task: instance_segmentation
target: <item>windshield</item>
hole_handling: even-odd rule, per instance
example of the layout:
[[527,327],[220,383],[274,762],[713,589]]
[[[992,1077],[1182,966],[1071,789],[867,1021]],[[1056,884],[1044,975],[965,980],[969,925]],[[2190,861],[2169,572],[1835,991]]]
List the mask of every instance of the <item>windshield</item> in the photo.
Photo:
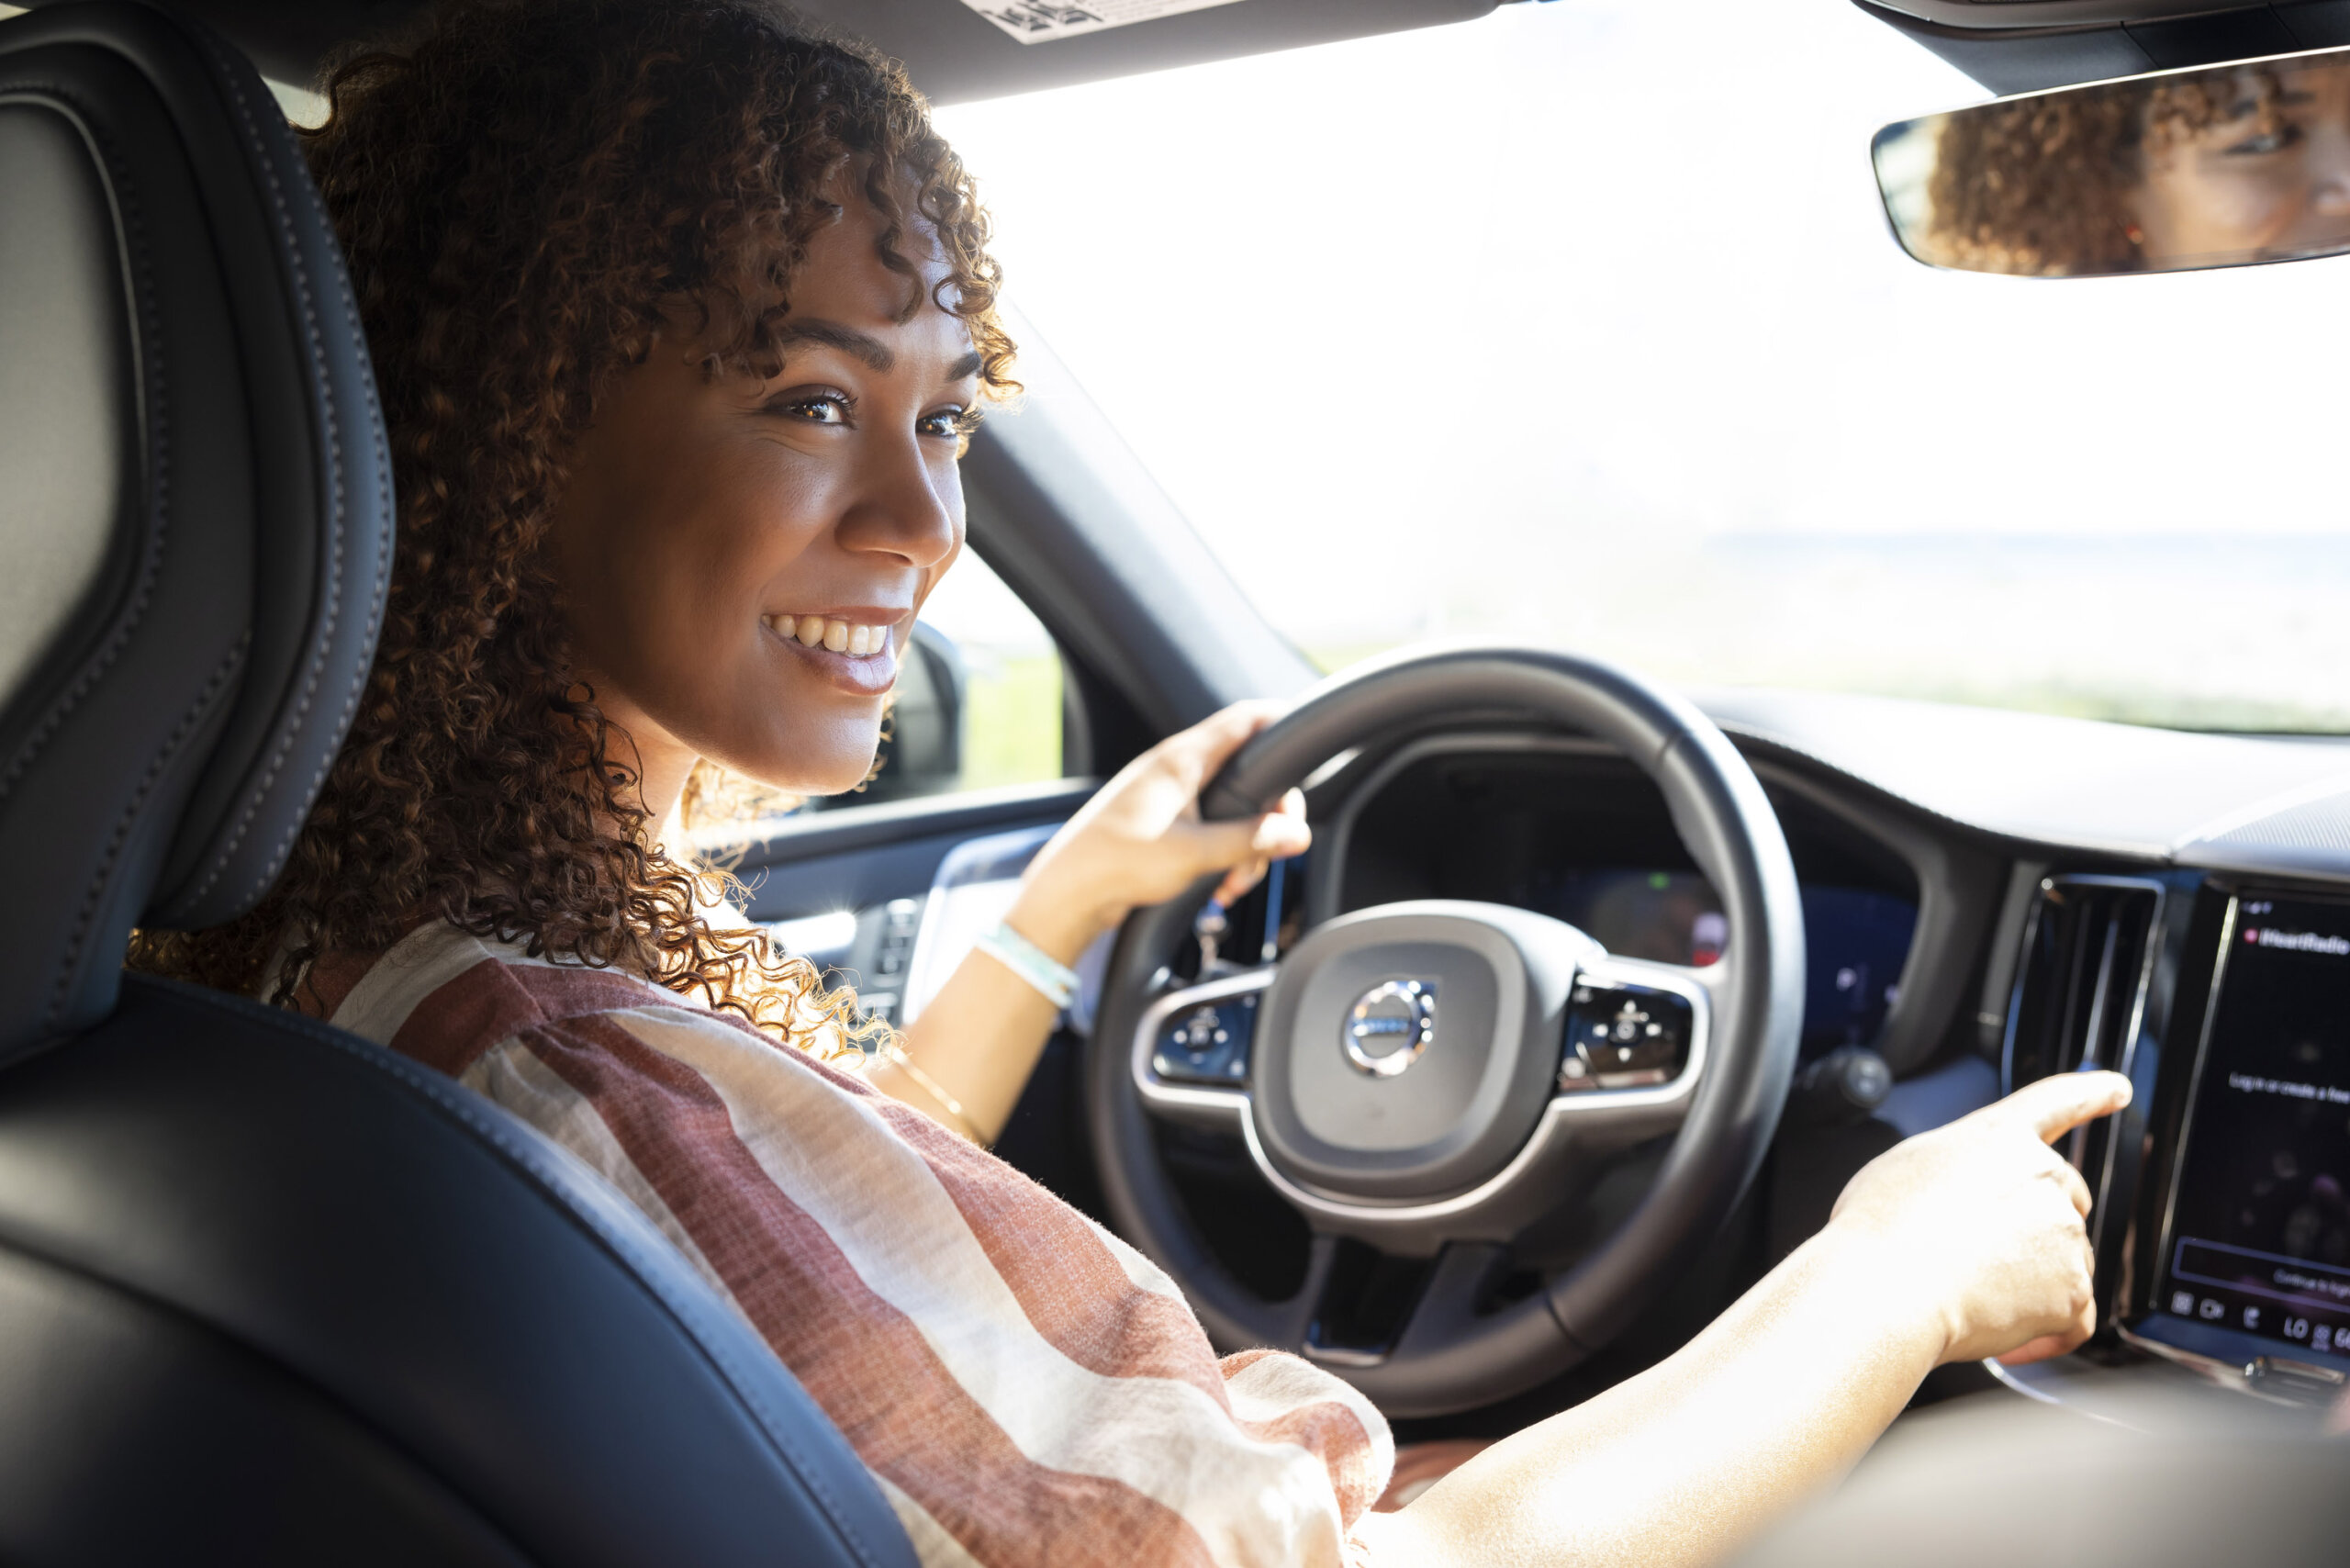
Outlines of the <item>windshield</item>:
[[1870,168],[1870,136],[1884,122],[1987,97],[1983,89],[1849,4],[1760,6],[1748,0],[1508,5],[1482,21],[942,111],[993,207],[1013,301],[1075,372],[1268,617],[1326,668],[1421,636],[1461,634],[1565,644],[1681,683],[1774,684],[1924,697],[2206,729],[2350,731],[2350,544],[2341,487],[2350,261],[2112,280],[2053,281],[1939,273],[1908,259],[1887,233]]

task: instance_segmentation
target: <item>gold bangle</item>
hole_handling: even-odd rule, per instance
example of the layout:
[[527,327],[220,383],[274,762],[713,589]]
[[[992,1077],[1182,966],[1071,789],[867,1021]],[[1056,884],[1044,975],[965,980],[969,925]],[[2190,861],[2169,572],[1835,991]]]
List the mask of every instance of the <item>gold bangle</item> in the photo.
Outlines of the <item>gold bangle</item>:
[[961,1103],[913,1061],[896,1040],[892,1039],[882,1044],[881,1052],[886,1059],[908,1076],[917,1086],[952,1118],[955,1131],[975,1145],[985,1146]]

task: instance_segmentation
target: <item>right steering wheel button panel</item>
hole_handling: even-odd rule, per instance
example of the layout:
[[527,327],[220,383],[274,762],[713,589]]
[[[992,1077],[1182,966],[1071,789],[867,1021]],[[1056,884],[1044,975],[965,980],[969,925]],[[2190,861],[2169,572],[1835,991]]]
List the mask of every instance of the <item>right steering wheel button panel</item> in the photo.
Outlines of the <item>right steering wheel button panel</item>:
[[1572,994],[1557,1083],[1561,1092],[1575,1092],[1652,1085],[1670,1081],[1679,1075],[1687,1061],[1693,1018],[1690,1002],[1672,992],[1645,987],[1597,985],[1579,982]]

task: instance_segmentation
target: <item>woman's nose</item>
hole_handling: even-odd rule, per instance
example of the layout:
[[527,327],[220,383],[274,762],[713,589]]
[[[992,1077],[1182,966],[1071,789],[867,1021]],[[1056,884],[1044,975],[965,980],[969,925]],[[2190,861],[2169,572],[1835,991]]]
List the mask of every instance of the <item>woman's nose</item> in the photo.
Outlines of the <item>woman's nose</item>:
[[841,543],[850,550],[895,554],[916,567],[929,567],[946,558],[956,547],[960,531],[962,506],[959,478],[953,465],[934,465],[916,437],[874,450],[857,498],[844,518],[839,532]]
[[[2311,181],[2310,209],[2314,216],[2350,224],[2350,131],[2339,126],[2330,126],[2312,134],[2310,159]],[[2350,240],[2350,230],[2333,237]]]

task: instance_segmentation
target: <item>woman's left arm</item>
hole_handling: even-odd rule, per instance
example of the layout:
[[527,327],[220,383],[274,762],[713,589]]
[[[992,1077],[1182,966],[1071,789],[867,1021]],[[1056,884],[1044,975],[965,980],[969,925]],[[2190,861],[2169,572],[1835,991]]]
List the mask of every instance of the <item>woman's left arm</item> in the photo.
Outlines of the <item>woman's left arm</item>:
[[[1202,876],[1220,869],[1228,872],[1218,896],[1228,903],[1248,890],[1271,859],[1302,853],[1309,843],[1302,797],[1292,790],[1278,811],[1226,823],[1201,821],[1197,796],[1227,758],[1278,711],[1270,702],[1237,703],[1150,749],[1114,777],[1045,846],[1031,865],[1005,924],[1052,958],[1068,966],[1132,909],[1174,897]],[[901,1036],[899,1058],[883,1055],[867,1074],[874,1086],[978,1142],[990,1143],[1003,1129],[1058,1014],[1055,1004],[990,954],[977,950],[966,958]]]

